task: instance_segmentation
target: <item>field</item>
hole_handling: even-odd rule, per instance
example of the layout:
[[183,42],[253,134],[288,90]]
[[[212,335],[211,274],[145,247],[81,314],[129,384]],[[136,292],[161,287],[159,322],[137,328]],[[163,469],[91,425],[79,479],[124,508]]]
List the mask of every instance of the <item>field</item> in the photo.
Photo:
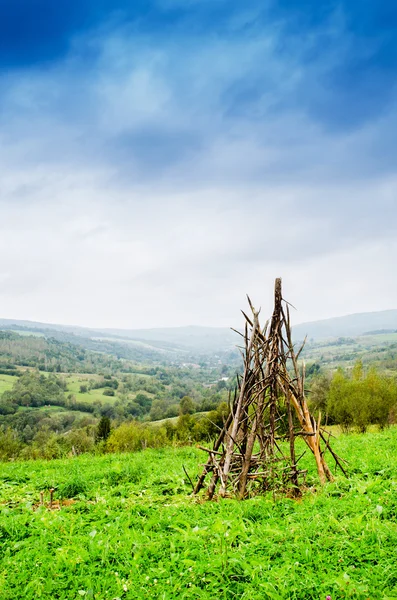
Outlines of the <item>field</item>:
[[[67,393],[71,393],[75,396],[76,400],[91,403],[99,402],[104,403],[113,404],[119,397],[115,389],[115,396],[106,396],[103,394],[105,387],[90,390],[85,393],[80,393],[80,386],[85,384],[88,385],[90,381],[100,381],[101,377],[97,375],[85,374],[63,374],[63,378],[65,379],[67,386]],[[11,389],[18,378],[12,375],[0,374],[0,395],[5,391]],[[44,372],[44,374],[49,375],[48,373]]]
[[[378,433],[340,436],[334,441],[337,451],[349,460],[350,478],[338,477],[335,482],[315,491],[315,474],[310,470],[308,481],[311,485],[300,501],[285,498],[259,497],[241,503],[231,499],[206,504],[188,498],[189,488],[183,474],[182,464],[193,476],[204,457],[196,448],[149,450],[131,455],[86,456],[59,461],[3,464],[1,469],[0,574],[0,596],[2,600],[43,598],[54,599],[171,599],[176,598],[317,599],[333,598],[380,599],[397,598],[397,428]],[[38,506],[40,490],[56,487],[55,497],[62,507],[60,511]]]
[[[80,385],[89,384],[90,381],[97,382],[103,379],[99,376],[90,374],[64,374],[63,377],[67,385],[67,393],[71,393],[75,396],[76,400],[89,403],[93,403],[97,402],[109,404],[114,404],[117,400],[121,400],[118,390],[114,390],[115,396],[104,396],[105,386],[96,389],[92,389],[84,393],[80,393]],[[139,393],[139,389],[136,393],[129,393],[129,399],[133,399]],[[152,394],[144,390],[143,393],[150,397]],[[139,375],[139,379],[144,377],[150,379],[150,377]]]
[[[114,404],[117,400],[121,400],[118,390],[114,390],[114,396],[103,395],[106,387],[91,389],[83,393],[79,390],[81,385],[89,385],[90,382],[98,382],[102,380],[101,376],[94,374],[70,374],[66,373],[61,375],[67,384],[66,394],[73,394],[77,401],[92,404],[96,403],[107,404]],[[6,391],[11,389],[17,380],[17,377],[13,375],[0,374],[0,396]],[[129,392],[128,398],[133,400],[139,392],[139,390],[135,392]],[[140,374],[139,378],[150,379],[150,376]],[[154,395],[142,389],[143,393],[150,397]],[[48,376],[48,372],[41,372]],[[26,369],[19,369],[22,371]]]
[[397,350],[397,333],[391,333],[389,334],[381,334],[365,335],[352,338],[342,338],[338,340],[334,340],[318,341],[313,343],[308,342],[303,351],[306,361],[312,361],[321,363],[322,367],[328,369],[332,370],[339,366],[350,367],[358,360],[362,360],[366,365],[380,363],[381,368],[391,371],[395,373],[395,361]]
[[82,374],[67,374],[63,376],[67,385],[67,393],[72,393],[75,397],[77,401],[81,401],[89,403],[102,402],[100,403],[114,404],[117,399],[119,399],[116,389],[115,396],[104,396],[103,391],[104,393],[105,388],[92,389],[85,393],[80,393],[80,386],[88,383],[91,381],[98,381],[102,378],[96,375]]
[[13,386],[16,380],[16,377],[11,375],[1,374],[0,375],[0,395],[4,393],[5,391],[10,390]]

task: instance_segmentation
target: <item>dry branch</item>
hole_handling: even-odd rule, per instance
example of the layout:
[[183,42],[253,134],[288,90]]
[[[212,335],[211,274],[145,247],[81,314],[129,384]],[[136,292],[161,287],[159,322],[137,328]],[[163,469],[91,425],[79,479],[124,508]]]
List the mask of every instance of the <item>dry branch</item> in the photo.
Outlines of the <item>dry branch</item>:
[[[289,305],[282,297],[281,279],[275,279],[274,308],[271,318],[262,329],[259,322],[259,314],[247,295],[252,318],[242,311],[245,320],[244,333],[236,332],[245,339],[241,350],[244,368],[243,373],[237,376],[237,383],[233,399],[229,397],[230,413],[212,449],[200,447],[210,455],[194,489],[195,495],[204,487],[207,474],[213,473],[207,489],[207,496],[210,500],[215,494],[218,483],[220,496],[235,495],[241,499],[266,490],[290,489],[294,495],[300,492],[300,477],[306,476],[306,471],[299,470],[297,465],[303,454],[296,458],[295,443],[296,437],[302,437],[315,458],[320,481],[332,480],[333,476],[324,458],[325,451],[329,450],[337,465],[344,472],[340,459],[334,452],[325,438],[321,426],[321,415],[317,423],[310,413],[305,395],[305,367],[297,362],[304,344],[295,352],[292,340]],[[281,439],[288,442],[288,451],[284,451],[278,443]],[[320,442],[326,443],[323,450]],[[222,444],[223,452],[218,451]]]

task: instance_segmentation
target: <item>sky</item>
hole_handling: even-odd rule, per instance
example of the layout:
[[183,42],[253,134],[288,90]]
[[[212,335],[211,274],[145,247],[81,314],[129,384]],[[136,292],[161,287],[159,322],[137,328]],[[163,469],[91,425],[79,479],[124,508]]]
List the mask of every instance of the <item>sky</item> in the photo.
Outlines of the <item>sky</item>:
[[358,312],[397,308],[397,4],[392,0],[12,0],[0,0],[0,317],[89,326],[126,328],[192,325],[235,326],[240,324],[239,310],[246,307],[245,293],[267,315],[271,310],[273,279],[282,276],[285,298],[295,306],[294,323]]

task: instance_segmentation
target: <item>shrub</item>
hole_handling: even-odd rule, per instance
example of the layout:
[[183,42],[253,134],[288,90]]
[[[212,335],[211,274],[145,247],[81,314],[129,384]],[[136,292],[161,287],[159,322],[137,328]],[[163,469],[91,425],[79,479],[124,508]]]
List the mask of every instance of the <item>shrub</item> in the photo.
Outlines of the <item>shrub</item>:
[[114,390],[110,388],[106,388],[103,392],[103,395],[108,396],[115,396],[115,392]]
[[395,381],[380,374],[373,367],[365,374],[361,363],[357,362],[350,376],[346,375],[341,368],[337,370],[330,383],[326,407],[333,421],[340,424],[343,430],[348,431],[353,425],[359,432],[365,432],[370,424],[377,424],[383,429],[389,422],[392,411],[397,402],[397,387]]
[[141,450],[148,447],[162,447],[168,443],[166,432],[164,427],[160,428],[141,424],[135,421],[121,425],[112,431],[108,439],[107,445],[109,452],[132,452]]

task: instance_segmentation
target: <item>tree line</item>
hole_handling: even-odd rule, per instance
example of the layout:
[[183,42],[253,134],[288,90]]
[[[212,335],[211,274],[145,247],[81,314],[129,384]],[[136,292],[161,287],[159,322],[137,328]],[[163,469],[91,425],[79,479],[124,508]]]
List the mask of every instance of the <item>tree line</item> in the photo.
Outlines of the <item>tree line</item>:
[[395,377],[386,375],[373,366],[365,370],[361,361],[357,361],[353,368],[349,371],[345,369],[339,368],[333,373],[323,373],[312,379],[310,389],[310,404],[315,413],[321,412],[325,421],[329,424],[339,424],[345,433],[354,428],[358,431],[365,432],[370,425],[378,425],[381,429],[395,422],[397,410],[397,382]]
[[192,414],[194,404],[190,397],[181,398],[179,417],[175,420],[166,420],[160,424],[152,423],[145,423],[134,420],[119,422],[112,421],[106,416],[102,416],[99,422],[91,420],[84,424],[61,433],[50,428],[48,424],[42,427],[29,439],[20,435],[16,429],[0,427],[0,460],[53,459],[76,455],[89,452],[95,454],[119,452],[136,452],[150,447],[155,448],[171,445],[183,445],[198,442],[210,442],[222,426],[228,412],[228,405],[224,403],[220,404],[217,409],[205,414]]

